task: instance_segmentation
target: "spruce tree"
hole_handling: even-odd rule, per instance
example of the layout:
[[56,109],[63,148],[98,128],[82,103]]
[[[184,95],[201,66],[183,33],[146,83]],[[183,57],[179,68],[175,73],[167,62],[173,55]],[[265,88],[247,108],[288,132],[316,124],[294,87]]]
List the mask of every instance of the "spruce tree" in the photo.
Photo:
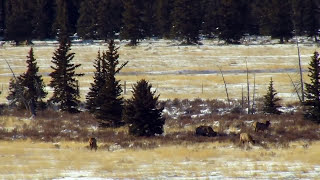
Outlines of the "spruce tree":
[[291,4],[290,4],[289,0],[272,0],[272,3],[270,7],[269,5],[270,11],[270,20],[268,28],[271,33],[272,38],[278,38],[280,39],[280,43],[283,43],[285,39],[286,40],[287,40],[293,36],[293,24],[292,17],[293,13]]
[[80,15],[77,24],[77,31],[78,35],[84,39],[96,39],[97,37],[97,13],[99,0],[84,0],[83,2],[82,0],[81,6],[79,11]]
[[122,25],[122,21],[123,5],[122,1],[114,0],[100,0],[99,3],[97,19],[98,24],[97,25],[98,37],[101,39],[105,40],[114,39],[117,37],[117,33],[119,33]]
[[137,136],[154,136],[157,134],[163,134],[163,126],[165,123],[165,118],[161,116],[163,108],[158,108],[159,103],[158,100],[159,96],[155,96],[155,91],[151,92],[152,85],[147,82],[147,81],[143,79],[139,81],[133,87],[133,94],[132,98],[126,101],[126,103],[123,117],[125,122],[129,125],[129,134]]
[[210,38],[214,37],[215,34],[219,34],[217,32],[217,30],[219,26],[219,21],[218,10],[220,6],[220,0],[205,0],[204,7],[205,14],[203,19],[202,30],[203,34],[207,37]]
[[171,31],[173,38],[177,38],[182,41],[186,44],[191,44],[198,43],[199,37],[199,32],[201,27],[201,23],[202,19],[199,13],[200,6],[200,2],[199,1],[187,0],[175,0],[173,6],[173,10],[171,14],[172,20],[172,27]]
[[91,83],[90,91],[88,93],[86,97],[86,107],[89,111],[91,113],[95,113],[98,108],[100,108],[98,104],[97,105],[98,96],[99,92],[106,82],[106,59],[102,58],[105,57],[104,52],[102,57],[99,49],[97,56],[96,60],[95,58],[94,66],[96,70],[94,73],[94,78],[93,76],[94,81],[95,82]]
[[[16,82],[12,80],[11,80],[9,89],[11,90],[7,99],[14,103],[16,102],[21,105],[25,105],[25,102],[35,116],[36,110],[42,107],[43,107],[43,100],[46,96],[47,94],[48,93],[44,91],[45,85],[41,75],[37,74],[39,73],[39,69],[37,65],[36,60],[34,57],[33,48],[31,48],[27,57],[26,64],[27,62],[27,71],[18,77]],[[22,94],[23,98],[21,96]]]
[[[123,125],[122,119],[123,99],[121,96],[122,90],[120,80],[116,80],[115,76],[120,72],[120,70],[129,62],[126,62],[117,67],[119,64],[119,60],[118,48],[116,48],[113,40],[111,40],[108,47],[108,51],[102,55],[102,78],[104,78],[105,82],[98,92],[95,102],[96,109],[95,109],[94,113],[97,119],[99,119],[99,123],[101,127],[117,127]],[[105,69],[105,75],[104,71]]]
[[218,30],[219,34],[219,38],[226,41],[228,43],[235,43],[237,44],[244,33],[244,27],[243,14],[247,13],[243,10],[244,6],[244,5],[241,1],[237,0],[221,0],[221,5],[218,11],[219,21],[219,25]]
[[66,35],[69,35],[71,31],[70,29],[71,29],[69,21],[67,3],[65,0],[56,0],[56,16],[54,22],[52,26],[52,31],[54,35],[58,35],[59,38],[59,33],[62,32],[66,33]]
[[304,115],[307,119],[320,123],[320,57],[318,52],[314,52],[314,55],[311,57],[311,61],[309,65],[309,72],[308,76],[310,77],[310,83],[305,83],[305,97],[306,99],[304,103]]
[[123,1],[124,5],[124,11],[122,15],[123,27],[120,33],[121,38],[130,40],[130,42],[128,45],[134,46],[137,45],[138,41],[139,40],[143,38],[143,31],[141,15],[140,2],[140,0],[125,0]]
[[8,0],[7,3],[7,10],[5,38],[8,40],[13,40],[18,44],[22,41],[27,40],[28,42],[31,41],[32,37],[32,33],[33,29],[32,24],[32,16],[33,14],[32,9],[33,5],[30,1],[26,0],[17,1],[13,0]]
[[37,0],[35,3],[34,8],[33,17],[32,21],[33,31],[32,33],[34,38],[44,40],[42,39],[48,38],[52,35],[51,30],[52,23],[51,19],[50,19],[53,13],[53,8],[52,4],[53,4],[51,0]]
[[304,29],[309,37],[314,37],[316,42],[318,41],[317,35],[318,36],[319,36],[320,22],[320,1],[316,2],[316,0],[305,0],[303,1],[304,5],[304,13],[302,18],[303,20]]
[[277,109],[281,107],[278,103],[281,99],[277,97],[276,98],[277,93],[273,86],[273,83],[272,78],[271,78],[267,93],[264,97],[264,103],[263,112],[267,114],[282,114],[280,113],[282,112]]
[[170,17],[170,13],[172,8],[173,0],[157,0],[156,3],[156,14],[155,21],[156,21],[155,25],[157,30],[156,33],[159,37],[163,37],[168,38],[170,37],[171,21],[171,18],[167,18]]
[[84,75],[80,73],[75,73],[76,69],[82,65],[80,64],[73,64],[72,61],[74,57],[74,53],[69,52],[71,49],[71,43],[65,31],[59,33],[59,47],[55,52],[51,62],[56,66],[50,66],[54,70],[48,75],[52,78],[49,85],[53,90],[53,95],[50,99],[50,102],[58,103],[62,111],[66,111],[72,113],[79,112],[78,108],[80,101],[79,102],[80,95],[78,81],[76,78]]

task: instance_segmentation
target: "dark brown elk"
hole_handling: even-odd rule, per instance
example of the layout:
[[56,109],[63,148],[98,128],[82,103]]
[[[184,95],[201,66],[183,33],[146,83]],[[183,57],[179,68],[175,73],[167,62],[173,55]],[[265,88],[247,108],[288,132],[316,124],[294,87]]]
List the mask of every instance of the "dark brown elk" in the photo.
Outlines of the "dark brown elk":
[[247,133],[241,133],[240,136],[240,143],[245,144],[243,143],[248,143],[249,144],[250,143],[255,144],[255,140],[253,140],[253,138]]
[[254,130],[255,132],[267,130],[270,125],[270,121],[266,121],[266,123],[254,122],[253,124]]
[[195,132],[197,136],[204,136],[213,137],[217,135],[217,133],[213,131],[213,129],[209,126],[200,126],[196,128],[196,132]]
[[97,147],[97,142],[96,138],[91,137],[90,139],[89,137],[89,144],[90,150],[95,149],[95,152],[97,150],[98,146]]

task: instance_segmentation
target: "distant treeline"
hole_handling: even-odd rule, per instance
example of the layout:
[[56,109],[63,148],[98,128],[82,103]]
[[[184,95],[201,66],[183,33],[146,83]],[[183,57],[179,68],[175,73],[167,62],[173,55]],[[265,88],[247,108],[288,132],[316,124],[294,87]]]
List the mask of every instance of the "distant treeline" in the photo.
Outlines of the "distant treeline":
[[130,41],[133,46],[141,39],[154,37],[161,38],[177,39],[189,44],[198,43],[200,37],[217,38],[224,40],[228,43],[239,43],[239,41],[245,34],[254,35],[267,35],[279,39],[281,43],[289,39],[295,35],[306,35],[312,37],[317,41],[319,39],[320,19],[320,0],[0,0],[0,36],[7,40],[13,40],[17,42],[28,40],[37,39],[41,40],[55,38],[60,29],[65,28],[70,35],[77,33],[80,38],[85,39],[100,39],[104,40],[116,38],[131,40]]

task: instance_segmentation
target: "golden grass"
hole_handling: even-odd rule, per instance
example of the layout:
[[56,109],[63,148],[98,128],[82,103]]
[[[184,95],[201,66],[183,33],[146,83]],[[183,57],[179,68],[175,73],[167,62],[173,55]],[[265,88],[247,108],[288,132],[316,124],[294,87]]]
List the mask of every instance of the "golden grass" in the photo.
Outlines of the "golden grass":
[[[265,177],[266,172],[275,174],[275,177],[280,177],[281,172],[291,172],[298,175],[301,172],[306,175],[296,177],[310,177],[305,173],[314,172],[314,165],[320,165],[319,150],[320,142],[313,143],[307,150],[299,146],[287,149],[277,149],[273,148],[268,150],[258,148],[254,148],[250,150],[245,150],[233,147],[231,144],[209,143],[203,143],[190,145],[170,146],[159,147],[155,149],[125,149],[112,152],[102,149],[100,149],[96,152],[85,149],[86,143],[72,142],[60,142],[60,148],[58,149],[51,143],[34,142],[27,140],[25,141],[16,141],[12,142],[4,141],[0,141],[0,157],[1,161],[0,166],[0,175],[8,179],[13,179],[21,177],[32,178],[48,178],[61,177],[70,171],[78,172],[87,171],[91,172],[89,176],[98,177],[121,178],[142,178],[175,176],[180,177],[209,177],[212,172],[216,172],[225,177]],[[290,167],[295,163],[299,163],[301,165]]]
[[[291,44],[285,45],[258,45],[246,46],[242,45],[236,46],[210,46],[211,41],[204,41],[205,46],[172,46],[168,40],[167,44],[155,42],[155,45],[143,43],[136,47],[121,46],[119,50],[120,58],[121,62],[129,61],[128,65],[121,72],[151,72],[158,71],[162,72],[188,70],[201,71],[205,70],[214,71],[219,71],[218,66],[224,71],[231,70],[246,70],[245,62],[247,59],[249,70],[267,70],[297,68],[297,50],[295,46]],[[192,99],[197,98],[212,99],[225,97],[225,91],[221,76],[218,72],[217,74],[201,74],[197,75],[193,74],[188,75],[178,74],[168,74],[120,75],[116,77],[123,83],[127,82],[128,94],[123,96],[126,98],[130,97],[130,91],[132,84],[143,78],[149,80],[157,89],[161,99],[169,99],[178,98],[183,99],[188,98]],[[92,81],[92,76],[94,71],[93,62],[96,57],[98,50],[106,50],[107,46],[103,45],[80,46],[74,45],[71,51],[75,53],[74,62],[83,64],[77,71],[87,73],[84,77],[79,78],[80,82],[81,100],[84,100]],[[283,96],[285,101],[292,100],[298,100],[296,96],[288,97],[280,93],[293,94],[294,90],[286,73],[256,73],[257,96],[261,96],[266,92],[266,88],[271,77],[273,77],[275,88],[280,92],[279,96]],[[14,71],[17,74],[25,72],[26,67],[25,60],[30,47],[0,47],[0,60],[8,60]],[[34,46],[34,52],[41,73],[47,73],[51,72],[51,60],[54,50],[58,47],[48,46]],[[225,77],[231,98],[241,98],[241,87],[246,85],[246,74],[242,73],[225,73]],[[5,62],[0,67],[0,79],[2,83],[0,87],[4,90],[0,96],[0,101],[6,102],[5,98],[8,94],[8,85],[11,77],[11,73]],[[306,69],[310,61],[310,57],[317,48],[315,45],[311,46],[300,45],[303,69]],[[297,73],[288,73],[296,80],[298,80]],[[45,75],[44,80],[47,85],[50,82],[50,78]],[[250,84],[253,85],[253,74],[250,74]],[[304,73],[304,79],[308,81],[307,73]],[[50,91],[48,97],[52,95]]]

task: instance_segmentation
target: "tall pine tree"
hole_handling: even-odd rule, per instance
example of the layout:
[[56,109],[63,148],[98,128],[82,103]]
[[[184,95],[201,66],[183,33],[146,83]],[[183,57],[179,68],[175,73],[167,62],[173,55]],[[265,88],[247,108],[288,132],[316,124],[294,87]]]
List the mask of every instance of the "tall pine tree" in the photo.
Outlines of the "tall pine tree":
[[165,118],[161,116],[163,108],[158,108],[159,104],[158,100],[159,96],[155,96],[155,91],[153,92],[151,91],[152,85],[147,82],[147,81],[143,79],[139,81],[133,87],[133,94],[132,98],[126,101],[126,103],[123,117],[125,122],[129,125],[129,134],[137,136],[154,136],[157,134],[163,134],[163,127],[165,123]]
[[99,123],[101,127],[116,127],[120,126],[124,124],[121,120],[122,119],[123,99],[121,96],[122,90],[120,80],[116,80],[116,76],[120,71],[128,62],[126,62],[117,67],[119,64],[119,59],[118,48],[116,48],[113,40],[109,41],[108,51],[102,54],[101,62],[102,68],[100,68],[100,75],[97,80],[95,86],[97,87],[101,86],[96,97],[92,97],[94,107],[95,107],[94,113],[97,119],[99,119]]
[[100,0],[99,3],[97,20],[98,22],[98,36],[99,38],[104,40],[115,39],[120,31],[120,29],[122,25],[122,21],[123,5],[122,1],[114,0]]
[[191,44],[198,43],[199,37],[199,30],[200,32],[202,18],[201,18],[199,10],[201,6],[199,1],[187,0],[174,0],[173,9],[171,14],[172,20],[172,27],[171,31],[173,38],[177,38],[182,41],[186,44]]
[[98,19],[97,15],[98,7],[99,0],[84,0],[83,2],[82,0],[81,6],[79,11],[80,15],[77,24],[77,31],[78,35],[84,39],[96,39],[97,37],[97,29],[98,24],[97,19]]
[[311,58],[311,61],[309,65],[309,72],[308,76],[310,77],[310,83],[305,83],[305,88],[306,86],[305,93],[305,97],[306,99],[304,103],[304,115],[307,119],[320,123],[320,57],[318,52],[314,52],[314,54]]
[[51,62],[56,66],[50,66],[53,70],[49,75],[51,76],[51,80],[49,86],[53,88],[53,95],[49,100],[54,103],[58,103],[62,111],[66,111],[72,113],[79,112],[78,108],[80,101],[79,102],[80,95],[78,81],[76,78],[84,75],[80,73],[75,73],[76,69],[82,65],[80,64],[76,65],[72,63],[74,57],[74,53],[70,53],[71,47],[71,43],[68,37],[66,32],[60,32],[59,37],[59,47],[55,52]]
[[[16,102],[21,105],[25,105],[26,104],[28,108],[32,111],[33,115],[36,115],[36,109],[43,107],[43,99],[47,96],[47,92],[44,91],[45,85],[41,75],[37,74],[39,73],[39,69],[37,65],[36,59],[34,57],[33,48],[31,48],[27,57],[26,64],[27,62],[27,71],[21,75],[17,78],[17,82],[14,83],[11,81],[9,90],[10,89],[11,90],[9,96],[6,98],[12,102]],[[23,98],[20,98],[22,94]]]
[[94,114],[98,108],[100,108],[101,107],[97,104],[99,91],[100,91],[105,84],[106,82],[106,59],[104,59],[105,56],[103,51],[103,55],[102,57],[99,49],[97,56],[97,57],[94,61],[94,66],[96,70],[94,73],[94,78],[93,76],[94,81],[91,85],[90,89],[86,97],[86,107],[89,111],[89,112]]
[[264,103],[263,112],[269,114],[282,114],[280,113],[282,112],[277,109],[281,107],[278,103],[281,99],[277,97],[276,98],[277,93],[273,86],[273,83],[272,78],[271,78],[267,93],[264,97]]
[[137,45],[138,41],[144,37],[143,34],[142,20],[141,17],[142,17],[141,12],[142,14],[140,7],[140,0],[125,0],[123,1],[124,5],[124,11],[122,15],[123,26],[120,33],[121,38],[130,40],[130,41],[129,45],[133,46]]
[[304,9],[303,20],[304,29],[309,37],[314,37],[316,42],[318,41],[319,32],[320,26],[320,2],[316,0],[305,0],[303,1],[304,5]]

